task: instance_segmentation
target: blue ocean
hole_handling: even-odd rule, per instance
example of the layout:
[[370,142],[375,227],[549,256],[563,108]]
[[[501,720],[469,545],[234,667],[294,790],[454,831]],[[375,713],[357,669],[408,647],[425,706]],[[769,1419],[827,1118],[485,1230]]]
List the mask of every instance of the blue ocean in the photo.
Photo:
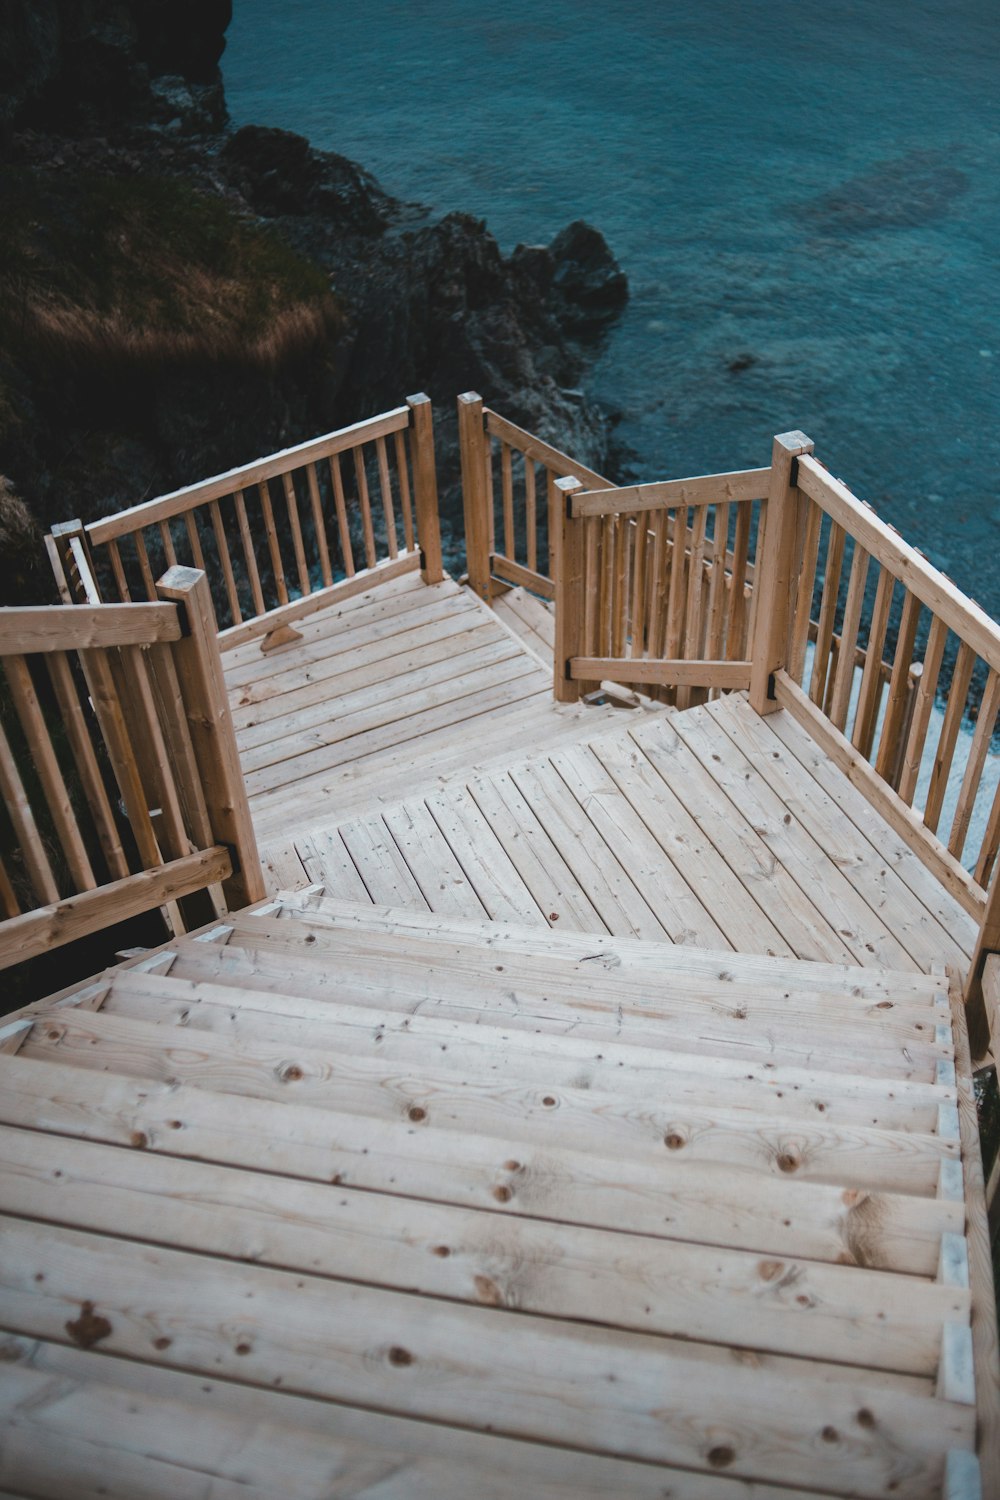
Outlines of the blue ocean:
[[767,463],[772,433],[798,426],[814,439],[818,456],[993,613],[1000,614],[1000,256],[1000,8],[991,0],[830,0],[821,5],[763,0],[607,4],[605,0],[508,0],[496,7],[439,0],[423,3],[237,0],[223,68],[233,121],[282,125],[361,162],[395,195],[484,217],[503,247],[546,241],[570,219],[586,217],[603,231],[631,280],[631,302],[599,354],[587,383],[592,393],[625,413],[618,434],[641,458],[641,477],[653,478]]

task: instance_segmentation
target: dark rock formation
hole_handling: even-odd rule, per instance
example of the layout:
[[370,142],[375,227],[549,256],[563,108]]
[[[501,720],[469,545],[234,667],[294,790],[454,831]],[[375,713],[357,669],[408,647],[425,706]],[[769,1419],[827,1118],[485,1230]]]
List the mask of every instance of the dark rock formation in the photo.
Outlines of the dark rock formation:
[[[0,0],[0,83],[6,82],[6,165],[0,160],[0,191],[14,231],[0,249],[0,306],[29,307],[45,337],[18,340],[0,317],[0,463],[41,522],[103,513],[392,405],[410,390],[427,389],[437,405],[444,488],[454,493],[456,446],[452,416],[456,392],[475,388],[511,417],[600,469],[607,463],[606,417],[579,390],[596,340],[627,298],[626,280],[597,229],[573,223],[546,247],[521,247],[505,258],[483,222],[457,212],[437,220],[421,206],[394,201],[359,166],[290,132],[254,126],[228,130],[218,67],[231,6],[223,0]],[[266,284],[274,295],[260,316],[290,336],[257,329],[240,356],[231,342],[175,336],[179,305],[184,329],[214,331],[230,302],[249,307]],[[264,278],[255,268],[261,227],[299,259]],[[18,175],[36,185],[27,248],[15,208]],[[80,271],[76,282],[52,287],[49,308],[38,269],[70,262]],[[138,279],[118,262],[116,233],[126,246],[162,242],[162,255],[134,251]],[[184,187],[184,214],[157,211],[157,183]],[[122,221],[92,215],[80,186],[112,204]],[[256,249],[229,257],[236,269],[227,270],[216,247],[243,243]],[[160,215],[151,226],[140,222],[146,202]],[[203,287],[204,319],[190,301]]]

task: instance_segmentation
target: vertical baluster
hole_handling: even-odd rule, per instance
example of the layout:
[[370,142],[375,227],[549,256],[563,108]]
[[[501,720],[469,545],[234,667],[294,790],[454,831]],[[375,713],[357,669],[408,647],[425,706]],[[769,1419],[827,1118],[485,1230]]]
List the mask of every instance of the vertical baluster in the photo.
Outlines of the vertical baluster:
[[414,551],[415,542],[410,484],[404,430],[397,430],[394,435],[394,444],[398,479],[400,492],[405,547],[408,552]]
[[346,510],[346,501],[340,464],[340,455],[335,453],[329,456],[329,464],[334,496],[342,559],[346,576],[353,577],[356,572]]
[[[535,466],[533,460],[525,453],[524,458],[526,535],[527,551],[527,565],[530,570],[537,571],[538,567],[537,538],[537,508]],[[594,532],[592,526],[588,531],[588,536]]]
[[[747,625],[747,657],[753,656],[753,644],[756,638],[756,626],[761,598],[761,573],[764,554],[765,536],[769,503],[766,498],[758,502],[751,502],[757,509],[757,526],[754,550],[753,572],[749,603],[749,615]],[[748,580],[750,578],[748,562]]]
[[258,616],[266,612],[265,601],[248,519],[243,491],[237,488],[233,496],[242,548],[255,611]]
[[904,755],[898,790],[899,795],[908,805],[912,804],[918,781],[925,743],[942,663],[949,628],[935,615],[932,620],[916,693],[916,698]]
[[5,920],[20,915],[20,907],[15,894],[13,886],[2,858],[0,858],[0,914]]
[[113,538],[108,543],[108,552],[119,596],[122,602],[131,602],[131,596],[117,540]]
[[992,668],[988,675],[956,807],[948,842],[948,851],[961,861],[967,839],[971,818],[1000,706],[1000,675]]
[[614,592],[614,614],[612,656],[624,658],[629,610],[629,566],[633,527],[628,516],[619,516],[617,529]]
[[155,717],[161,727],[183,817],[183,824],[196,848],[203,849],[212,846],[213,837],[178,678],[173,654],[168,644],[160,643],[152,646],[144,653],[156,706]]
[[28,666],[23,656],[11,656],[4,659],[4,667],[11,695],[45,798],[75,889],[81,891],[94,889],[97,883],[56,755]]
[[752,518],[750,505],[744,502],[737,506],[733,545],[733,555],[726,648],[726,660],[745,660],[747,656],[747,611],[746,590],[748,549]]
[[[490,557],[494,556],[496,549],[495,500],[493,462],[493,440],[488,431],[485,435],[484,447],[486,506],[488,537],[488,552]],[[556,476],[552,474],[552,482],[556,483]]]
[[82,786],[110,875],[117,879],[128,875],[129,869],[86,722],[68,659],[64,652],[46,654],[46,663]]
[[240,624],[243,618],[230,555],[229,547],[222,518],[219,501],[213,499],[208,506],[218,554],[222,569],[227,596],[233,624]]
[[677,658],[680,654],[686,598],[686,585],[685,572],[687,560],[688,513],[687,507],[682,507],[673,512],[673,544],[671,554],[666,633],[664,653],[667,658]]
[[300,591],[303,596],[311,594],[311,588],[305,552],[293,475],[286,471],[281,477],[292,538]]
[[974,879],[985,889],[988,885],[1000,845],[1000,784],[997,785],[974,872]]
[[[703,567],[708,510],[706,506],[699,506],[694,510],[688,579],[688,589],[681,649],[681,655],[689,659],[698,659],[701,655],[702,612],[704,576]],[[692,704],[692,687],[682,685],[677,692],[677,706],[683,710]]]
[[908,589],[905,593],[882,730],[874,767],[882,778],[893,785],[899,779],[896,770],[899,759],[901,738],[906,732],[906,720],[910,705],[910,670],[921,608],[921,602]]
[[361,512],[366,563],[367,569],[376,565],[376,551],[369,492],[362,444],[352,450],[359,502]]
[[855,543],[842,628],[840,651],[833,683],[830,717],[838,729],[845,730],[854,678],[856,649],[870,559],[864,548]]
[[845,540],[844,528],[832,521],[828,538],[823,588],[809,693],[815,704],[822,706],[825,697],[838,601]]
[[635,532],[633,540],[633,572],[631,592],[632,615],[629,653],[632,658],[644,656],[647,631],[646,594],[647,515],[640,512],[635,516]]
[[852,736],[852,743],[866,759],[870,760],[882,697],[882,654],[891,611],[895,581],[885,568],[880,571],[869,632],[861,685]]
[[196,511],[185,511],[184,516],[184,522],[194,566],[203,571],[207,571],[197,523]]
[[137,529],[132,535],[142,578],[147,597],[151,601],[155,601],[156,593],[152,570],[144,537],[141,529]]
[[822,510],[806,496],[802,494],[800,512],[803,516],[801,559],[798,572],[793,619],[790,632],[789,649],[789,674],[798,684],[802,683],[805,665],[813,600],[821,530]]
[[21,856],[32,885],[37,901],[41,905],[57,902],[60,898],[58,887],[27,795],[4,729],[0,722],[0,790]]
[[79,651],[79,656],[90,694],[126,811],[142,868],[155,868],[162,860],[149,814],[149,804],[138,766],[122,703],[121,692],[111,665],[116,656],[114,651],[97,648]]
[[398,555],[398,547],[393,499],[386,446],[384,437],[380,436],[375,439],[381,498],[386,528],[387,543],[390,558],[395,559]]
[[515,526],[513,495],[512,458],[510,445],[505,441],[501,443],[501,472],[504,549],[506,557],[516,561]]
[[[600,517],[601,525],[599,617],[600,655],[608,656],[612,655],[612,639],[613,635],[612,616],[615,529],[616,517],[612,515],[604,515]],[[550,503],[550,525],[554,524],[553,511]]]
[[332,584],[333,578],[318,480],[315,464],[311,463],[306,466],[307,481],[323,584],[328,587]]
[[158,529],[164,554],[165,562],[167,567],[175,565],[177,560],[172,537],[169,520],[158,522]]
[[649,567],[650,580],[647,637],[647,654],[652,657],[662,655],[661,639],[662,631],[663,605],[667,563],[667,534],[668,512],[662,509],[656,511],[652,518],[653,541],[651,561]]
[[139,752],[140,770],[147,802],[160,808],[160,818],[158,842],[170,858],[179,858],[190,852],[182,811],[152,691],[144,648],[137,646],[121,647],[123,683],[127,691],[135,736],[139,743],[134,745]]
[[257,489],[261,507],[277,597],[279,604],[283,605],[289,603],[289,597],[274,517],[269,485],[266,480],[258,482]]
[[707,659],[720,660],[724,641],[726,592],[725,581],[730,507],[725,502],[714,506],[710,581],[707,607],[708,627],[706,649]]
[[967,697],[975,662],[975,653],[964,640],[959,646],[940,735],[933,765],[924,813],[924,823],[932,832],[936,832],[943,807],[958,735],[964,715]]
[[555,602],[554,695],[557,701],[570,702],[578,700],[589,686],[570,677],[569,663],[582,654],[584,618],[583,595],[586,562],[585,557],[584,520],[572,517],[571,496],[582,487],[576,479],[554,480],[549,495],[550,526],[559,531]]
[[[409,449],[412,465],[414,502],[416,521],[416,541],[419,546],[421,578],[425,584],[432,585],[442,581],[444,574],[442,563],[439,504],[437,482],[432,404],[425,394],[419,393],[407,398],[410,415]],[[463,481],[470,464],[463,436],[462,463]],[[480,505],[478,512],[481,523],[481,490],[477,490],[467,503]],[[478,443],[482,444],[483,437],[481,403],[478,421]],[[409,548],[415,544],[412,528],[407,534]],[[400,470],[402,476],[407,472],[404,450]],[[487,557],[485,565],[487,591],[489,587],[489,566]],[[404,515],[408,491],[404,491]]]
[[600,654],[599,635],[600,565],[600,540],[601,518],[597,516],[586,517],[584,535],[584,627],[583,654],[594,656]]

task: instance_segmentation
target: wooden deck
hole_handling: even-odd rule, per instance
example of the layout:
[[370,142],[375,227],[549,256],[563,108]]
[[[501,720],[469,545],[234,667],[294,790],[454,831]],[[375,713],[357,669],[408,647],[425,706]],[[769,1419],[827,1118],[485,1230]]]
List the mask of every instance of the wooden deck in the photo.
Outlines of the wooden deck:
[[227,681],[256,830],[278,896],[42,1005],[0,1033],[0,1495],[32,1500],[466,1499],[804,1500],[805,1495],[964,1499],[978,1495],[977,1437],[988,1483],[1000,1412],[987,1236],[965,1017],[945,966],[966,967],[976,925],[784,711],[760,719],[741,693],[686,711],[555,704],[540,642],[528,651],[499,616],[449,580],[427,588],[412,574],[298,622],[303,639],[264,656],[255,640],[226,654]]

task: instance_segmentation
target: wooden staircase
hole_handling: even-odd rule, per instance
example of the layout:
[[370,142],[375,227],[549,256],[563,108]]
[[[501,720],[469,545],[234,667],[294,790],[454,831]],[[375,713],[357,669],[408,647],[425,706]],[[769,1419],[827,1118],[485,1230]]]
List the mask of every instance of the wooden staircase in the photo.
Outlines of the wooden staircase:
[[334,899],[318,889],[282,896],[107,975],[86,993],[44,1006],[14,1055],[0,1056],[3,1345],[1,1485],[17,1496],[267,1496],[492,1497],[683,1496],[703,1500],[815,1495],[974,1495],[976,1417],[963,1176],[967,1066],[940,976],[697,948],[537,927]]

